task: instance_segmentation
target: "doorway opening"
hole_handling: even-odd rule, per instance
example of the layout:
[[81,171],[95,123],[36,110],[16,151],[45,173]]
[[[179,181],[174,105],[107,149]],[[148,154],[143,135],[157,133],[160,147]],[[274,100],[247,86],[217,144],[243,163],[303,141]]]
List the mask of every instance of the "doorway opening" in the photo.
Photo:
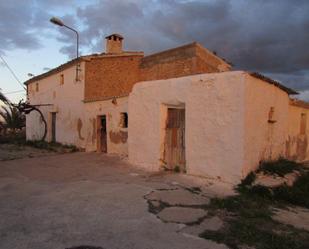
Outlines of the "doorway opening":
[[55,143],[56,141],[56,112],[52,112],[51,115],[51,142]]
[[167,170],[171,170],[177,172],[186,172],[185,148],[185,108],[171,108],[167,107],[167,113],[165,127],[164,147],[163,156],[164,166]]
[[106,115],[102,115],[97,117],[97,151],[100,152],[107,153],[107,130]]

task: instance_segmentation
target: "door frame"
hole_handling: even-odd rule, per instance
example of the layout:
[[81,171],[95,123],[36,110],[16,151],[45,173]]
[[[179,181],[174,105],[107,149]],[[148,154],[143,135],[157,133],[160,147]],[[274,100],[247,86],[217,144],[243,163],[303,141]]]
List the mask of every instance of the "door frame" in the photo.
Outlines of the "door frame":
[[[48,120],[47,124],[48,122],[47,129],[47,141],[50,142],[56,142],[56,138],[57,130],[56,132],[57,122],[57,113],[59,112],[55,111],[50,111],[48,114]],[[54,130],[53,128],[53,117],[55,117],[55,121],[54,125],[55,123]],[[55,137],[54,135],[55,141],[53,141],[53,140],[53,130],[55,133]]]
[[[96,133],[97,132],[96,136],[97,144],[97,152],[102,153],[107,153],[108,150],[107,145],[108,144],[107,141],[107,115],[105,114],[101,114],[103,115],[99,115],[98,114],[97,119],[96,123],[97,127]],[[102,121],[102,117],[105,117],[106,133],[106,151],[104,152],[102,152],[102,145],[101,141],[102,141],[101,137],[102,133],[101,132],[102,124],[101,119]]]
[[184,129],[184,158],[185,156],[184,168],[186,173],[188,169],[186,162],[186,157],[187,159],[186,152],[186,140],[187,142],[186,135],[186,125],[187,127],[186,120],[186,110],[185,103],[178,103],[176,104],[161,104],[160,109],[160,117],[161,115],[160,124],[160,160],[159,158],[160,163],[159,168],[162,170],[166,170],[165,153],[165,152],[166,130],[168,114],[168,109],[183,109],[185,112]]

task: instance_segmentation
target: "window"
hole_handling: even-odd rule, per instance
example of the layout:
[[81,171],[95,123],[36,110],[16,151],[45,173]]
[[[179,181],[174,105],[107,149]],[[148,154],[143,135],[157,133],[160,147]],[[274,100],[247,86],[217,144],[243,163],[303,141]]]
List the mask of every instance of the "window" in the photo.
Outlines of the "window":
[[64,83],[64,75],[62,73],[60,76],[60,85],[63,85]]
[[307,118],[305,113],[303,113],[301,114],[300,127],[300,134],[306,134],[306,128]]
[[39,90],[39,83],[36,83],[36,92],[40,91]]
[[118,125],[122,128],[128,128],[128,114],[125,112],[121,113],[120,114],[120,125]]
[[270,107],[270,109],[268,115],[268,122],[271,123],[275,123],[276,122],[275,117],[275,108],[274,107]]

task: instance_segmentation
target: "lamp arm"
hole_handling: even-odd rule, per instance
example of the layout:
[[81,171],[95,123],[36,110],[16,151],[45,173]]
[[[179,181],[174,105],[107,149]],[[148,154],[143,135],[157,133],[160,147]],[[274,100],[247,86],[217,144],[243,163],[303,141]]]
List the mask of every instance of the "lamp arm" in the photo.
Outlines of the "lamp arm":
[[77,39],[77,46],[76,57],[78,60],[79,56],[79,33],[74,29],[66,25],[62,25],[65,27],[71,30],[71,31],[75,32]]

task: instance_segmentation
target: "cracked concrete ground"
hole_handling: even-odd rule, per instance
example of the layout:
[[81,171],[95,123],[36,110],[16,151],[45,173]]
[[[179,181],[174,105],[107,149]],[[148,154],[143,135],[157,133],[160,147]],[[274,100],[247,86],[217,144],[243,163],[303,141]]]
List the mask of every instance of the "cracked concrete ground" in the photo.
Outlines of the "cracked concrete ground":
[[275,209],[274,212],[273,219],[281,223],[287,224],[296,227],[294,228],[303,229],[309,231],[309,209],[298,207],[289,207],[286,209]]
[[[181,175],[151,174],[137,169],[128,164],[123,160],[117,157],[93,153],[73,153],[0,162],[0,249],[61,249],[84,245],[90,245],[110,249],[128,248],[133,249],[158,249],[162,248],[171,249],[228,248],[224,245],[202,239],[187,233],[179,232],[184,225],[173,223],[165,223],[149,212],[147,201],[144,197],[154,191],[160,189],[172,189],[176,187],[200,187],[207,196],[214,196],[217,192],[226,193],[225,184],[218,187],[214,184],[203,179]],[[193,201],[201,201],[194,196]]]

